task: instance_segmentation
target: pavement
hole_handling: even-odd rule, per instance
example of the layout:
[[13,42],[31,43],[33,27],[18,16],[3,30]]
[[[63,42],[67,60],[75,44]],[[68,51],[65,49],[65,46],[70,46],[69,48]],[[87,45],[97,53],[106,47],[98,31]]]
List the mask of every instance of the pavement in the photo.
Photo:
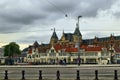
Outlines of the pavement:
[[1,80],[1,78],[4,78],[4,74],[5,70],[8,70],[9,79],[12,80],[21,80],[21,71],[24,70],[26,71],[26,76],[24,77],[28,80],[38,80],[38,71],[41,70],[42,70],[43,74],[42,72],[43,76],[42,74],[43,78],[43,80],[55,80],[56,78],[56,71],[59,70],[60,70],[61,76],[61,78],[60,76],[61,80],[75,80],[76,78],[76,70],[80,70],[80,76],[81,80],[96,80],[94,79],[95,77],[94,71],[97,70],[98,70],[99,80],[113,80],[114,78],[114,69],[118,70],[118,77],[120,77],[119,73],[120,74],[119,70],[120,72],[120,64],[109,64],[105,65],[95,64],[81,64],[79,67],[76,63],[76,65],[0,65],[0,79]]
[[120,64],[103,64],[105,65],[101,64],[81,64],[79,67],[76,63],[76,65],[0,65],[0,67],[39,67],[43,68],[41,67],[46,68],[54,68],[59,67],[57,68],[61,67],[59,68],[64,67],[68,68],[81,67],[120,67]]

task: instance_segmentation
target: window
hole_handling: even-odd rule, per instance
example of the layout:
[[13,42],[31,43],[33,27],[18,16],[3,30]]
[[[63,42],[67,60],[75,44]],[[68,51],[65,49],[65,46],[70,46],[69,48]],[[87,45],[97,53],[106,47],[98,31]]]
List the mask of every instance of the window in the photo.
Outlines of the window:
[[51,53],[54,53],[54,50],[52,48]]
[[31,55],[27,55],[29,56],[27,57],[31,59]]
[[32,58],[35,58],[35,55],[32,55]]
[[61,53],[60,51],[59,56],[62,56],[62,52]]
[[61,52],[60,51],[59,56],[66,56],[66,53],[65,52]]
[[35,56],[38,58],[38,55]]
[[78,56],[78,53],[71,53],[71,56]]
[[104,52],[100,55],[103,56],[109,56],[109,53]]
[[48,55],[52,56],[56,56],[56,54],[55,53],[51,53]]
[[83,56],[84,53],[80,53],[80,56]]
[[54,49],[52,49],[50,54],[48,55],[52,56],[56,56]]
[[98,56],[98,53],[96,52],[93,54],[96,56]]
[[116,54],[117,58],[120,58],[120,54]]
[[85,53],[85,56],[97,56],[99,55],[95,52],[88,52],[90,53]]
[[47,53],[41,53],[40,56],[47,56]]

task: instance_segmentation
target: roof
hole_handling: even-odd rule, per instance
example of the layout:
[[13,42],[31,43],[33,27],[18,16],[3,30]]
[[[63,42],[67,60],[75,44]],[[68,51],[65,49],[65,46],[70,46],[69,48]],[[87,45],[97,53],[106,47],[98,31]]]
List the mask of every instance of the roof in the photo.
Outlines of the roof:
[[62,45],[58,44],[57,43],[54,47],[57,52],[59,51],[57,50],[61,50],[63,48]]
[[[78,48],[74,47],[69,47],[71,46],[66,47],[68,46],[63,46],[60,44],[56,44],[54,47],[57,52],[59,51],[57,50],[65,50],[65,52],[78,52]],[[84,51],[102,51],[102,48],[104,47],[99,46],[87,45],[83,45],[79,48],[86,50]]]
[[95,46],[97,47],[89,47],[89,46],[85,48],[85,51],[102,51],[102,47],[98,46],[99,47]]
[[81,48],[84,49],[86,50],[84,51],[102,51],[103,46],[102,48],[102,46],[98,46],[88,45],[82,45]]
[[[98,38],[97,36],[97,40],[100,42],[105,42],[110,40],[110,37],[106,37]],[[83,44],[92,44],[94,39],[85,39],[81,42],[83,42]],[[120,40],[120,36],[111,36],[115,39],[113,40]]]
[[66,47],[65,52],[78,52],[78,48],[67,48]]
[[39,45],[39,44],[36,40],[33,45],[35,48],[40,46]]
[[46,53],[49,48],[50,50],[50,48],[49,44],[41,44],[39,48],[38,49],[40,53]]
[[29,48],[27,48],[29,47],[25,48],[21,51],[23,52],[27,52]]
[[55,28],[54,31],[52,35],[51,40],[53,38],[54,39],[58,39],[58,37],[55,31]]
[[66,52],[78,52],[78,48],[65,47],[63,47],[59,45],[60,46],[55,46],[55,49],[58,53],[58,50],[64,50]]
[[74,32],[74,35],[82,36],[82,34],[81,34],[78,26],[77,26]]
[[114,50],[115,48],[115,52],[120,52],[120,47],[115,47]]
[[93,43],[93,39],[84,39],[86,40],[82,40],[82,44],[86,44],[89,45]]

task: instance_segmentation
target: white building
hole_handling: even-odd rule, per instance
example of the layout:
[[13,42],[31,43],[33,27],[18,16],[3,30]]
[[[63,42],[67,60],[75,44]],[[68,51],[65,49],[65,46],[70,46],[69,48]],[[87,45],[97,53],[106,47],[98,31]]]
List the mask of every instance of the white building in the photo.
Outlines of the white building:
[[[68,63],[77,63],[78,55],[78,48],[66,46],[63,46],[59,44],[56,45],[51,47],[51,48],[45,50],[47,51],[43,52],[40,52],[39,48],[33,47],[33,46],[29,49],[29,53],[28,53],[26,58],[26,62],[34,62],[45,63],[52,64],[52,63],[56,64],[60,63],[60,62],[65,60],[67,64]],[[82,47],[81,45],[80,51],[80,55],[81,63],[85,63],[84,64],[88,63],[91,64],[89,63],[100,64],[107,64],[110,60],[110,54],[107,50],[106,48],[99,46],[87,45],[83,45]]]

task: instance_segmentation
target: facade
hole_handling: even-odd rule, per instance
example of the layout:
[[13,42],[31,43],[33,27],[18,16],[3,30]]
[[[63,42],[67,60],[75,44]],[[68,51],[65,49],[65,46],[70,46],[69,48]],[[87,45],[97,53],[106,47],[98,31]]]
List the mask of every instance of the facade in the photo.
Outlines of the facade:
[[80,27],[76,26],[74,33],[64,33],[64,30],[62,35],[60,39],[61,40],[58,40],[58,36],[56,35],[55,28],[53,34],[50,40],[50,46],[53,46],[57,44],[58,43],[62,44],[63,45],[71,45],[71,47],[74,47],[77,43],[78,45],[78,42],[82,43],[82,36],[80,30],[79,32],[79,28]]
[[[78,48],[67,46],[62,46],[62,45],[58,43],[59,44],[55,44],[57,45],[51,47],[51,48],[46,51],[48,52],[41,53],[43,52],[38,52],[37,48],[36,50],[33,48],[30,49],[28,54],[27,55],[26,62],[32,62],[30,63],[34,62],[43,63],[52,64],[56,64],[63,63],[65,61],[66,63],[70,63],[73,64],[77,63],[78,57]],[[108,52],[106,52],[106,48],[105,48],[98,46],[94,46],[88,45],[90,46],[81,46],[80,53],[80,55],[81,63],[86,64],[86,63],[101,64],[105,64],[103,63],[107,64],[109,62],[110,58],[110,56]],[[106,63],[104,62],[102,61],[106,61]]]
[[120,44],[120,36],[118,36],[110,35],[110,37],[106,37],[100,38],[96,37],[93,39],[87,39],[83,40],[82,37],[82,35],[80,31],[78,26],[76,26],[74,33],[65,33],[63,30],[63,33],[60,39],[58,39],[58,37],[56,33],[55,29],[50,39],[50,43],[48,44],[39,44],[36,40],[34,44],[28,47],[28,52],[27,57],[25,57],[24,61],[26,62],[30,62],[30,63],[34,62],[41,63],[53,64],[68,63],[77,63],[79,58],[80,58],[80,62],[85,64],[88,63],[101,64],[116,63],[120,63]]

